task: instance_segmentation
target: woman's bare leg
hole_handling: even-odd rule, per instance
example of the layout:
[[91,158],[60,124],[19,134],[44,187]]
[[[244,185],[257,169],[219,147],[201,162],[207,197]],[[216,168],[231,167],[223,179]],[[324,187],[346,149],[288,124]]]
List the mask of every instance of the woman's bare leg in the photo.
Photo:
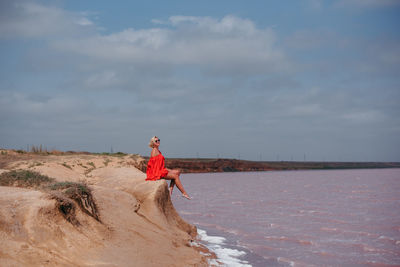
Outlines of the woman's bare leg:
[[175,185],[175,180],[172,180],[171,179],[169,188],[170,196],[172,196],[173,189]]
[[[173,179],[171,179],[169,189],[170,197],[172,197],[173,187],[174,189],[175,184],[175,180]],[[173,171],[171,169],[167,169],[169,173]]]
[[180,171],[178,170],[171,170],[167,175],[165,178],[168,179],[173,180],[170,182],[174,181],[174,182],[178,188],[182,193],[182,195],[186,198],[190,199],[189,195],[187,193],[183,187],[182,183],[181,182],[179,177],[180,173]]

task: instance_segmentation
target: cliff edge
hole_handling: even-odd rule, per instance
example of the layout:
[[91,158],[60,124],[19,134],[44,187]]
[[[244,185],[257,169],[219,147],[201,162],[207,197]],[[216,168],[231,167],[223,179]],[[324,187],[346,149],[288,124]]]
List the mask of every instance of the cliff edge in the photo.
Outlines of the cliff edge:
[[[25,186],[15,183],[11,186],[0,186],[0,266],[207,266],[207,259],[191,242],[197,234],[196,228],[183,220],[173,207],[165,180],[146,182],[144,173],[133,167],[137,159],[135,155],[114,156],[78,154],[74,155],[51,155],[14,160],[2,166],[0,173],[7,173],[12,170],[26,170],[52,178],[52,182],[39,186]],[[93,216],[78,204],[80,200],[68,194],[74,184],[82,184],[88,187],[99,217]],[[83,206],[87,205],[88,197],[81,199]],[[54,191],[61,188],[65,191]]]

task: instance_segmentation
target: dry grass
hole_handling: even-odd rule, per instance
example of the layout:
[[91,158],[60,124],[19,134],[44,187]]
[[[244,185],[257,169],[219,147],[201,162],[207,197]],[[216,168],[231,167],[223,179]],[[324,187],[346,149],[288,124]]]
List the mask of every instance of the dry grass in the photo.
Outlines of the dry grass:
[[0,174],[0,185],[3,186],[11,186],[20,187],[33,188],[37,188],[45,184],[46,184],[50,183],[54,181],[54,178],[51,178],[33,171],[23,170],[14,170]]
[[91,166],[85,170],[84,174],[87,175],[96,168],[95,164],[92,162],[88,162],[87,165]]
[[48,153],[48,152],[47,148],[42,146],[43,145],[38,146],[34,146],[32,145],[30,149],[30,152],[35,153]]
[[62,165],[67,168],[72,170],[72,167],[65,162],[60,165]]
[[96,167],[94,163],[92,162],[88,162],[87,164],[91,166],[92,166],[93,169],[97,168]]
[[75,225],[79,225],[79,222],[76,218],[76,203],[82,211],[88,215],[101,222],[97,206],[91,192],[90,188],[85,183],[63,182],[58,182],[54,183],[55,179],[33,171],[25,170],[13,170],[11,171],[0,174],[0,186],[9,186],[29,188],[33,188],[49,194],[51,198],[56,199],[58,209],[66,220]]
[[111,160],[107,158],[104,162],[103,162],[105,166],[109,166],[108,165],[111,161]]
[[[103,152],[98,154],[102,155],[111,156],[119,157],[123,157],[127,155],[129,155],[123,152],[110,153],[106,152]],[[94,153],[92,154],[96,154],[98,153]]]

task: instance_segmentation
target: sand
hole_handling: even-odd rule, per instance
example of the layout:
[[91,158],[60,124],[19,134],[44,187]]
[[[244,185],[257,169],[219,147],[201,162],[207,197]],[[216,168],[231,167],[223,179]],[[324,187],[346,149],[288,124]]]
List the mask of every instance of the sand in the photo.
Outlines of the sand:
[[76,208],[77,225],[67,221],[58,208],[56,201],[45,191],[26,188],[0,186],[0,266],[207,266],[207,258],[192,243],[197,234],[196,228],[183,220],[175,210],[168,193],[167,183],[163,180],[152,182],[145,181],[145,174],[134,167],[138,159],[136,155],[114,156],[74,154],[76,155],[51,155],[31,158],[7,163],[0,172],[16,169],[32,170],[56,179],[58,181],[84,182],[90,187],[100,213],[100,222]]

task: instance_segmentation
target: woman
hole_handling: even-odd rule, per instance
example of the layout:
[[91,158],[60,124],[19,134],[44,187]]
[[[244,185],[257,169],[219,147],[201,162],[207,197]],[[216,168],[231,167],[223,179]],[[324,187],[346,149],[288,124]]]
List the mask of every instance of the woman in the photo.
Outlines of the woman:
[[164,164],[165,159],[158,148],[160,145],[160,139],[155,136],[150,139],[149,147],[152,148],[151,155],[148,163],[146,172],[147,176],[146,180],[149,181],[149,180],[153,181],[161,179],[166,179],[171,180],[169,188],[170,197],[172,194],[173,188],[175,184],[182,193],[182,196],[188,199],[191,199],[184,189],[182,185],[179,177],[180,175],[180,171],[175,169],[173,170],[165,168],[165,162]]

